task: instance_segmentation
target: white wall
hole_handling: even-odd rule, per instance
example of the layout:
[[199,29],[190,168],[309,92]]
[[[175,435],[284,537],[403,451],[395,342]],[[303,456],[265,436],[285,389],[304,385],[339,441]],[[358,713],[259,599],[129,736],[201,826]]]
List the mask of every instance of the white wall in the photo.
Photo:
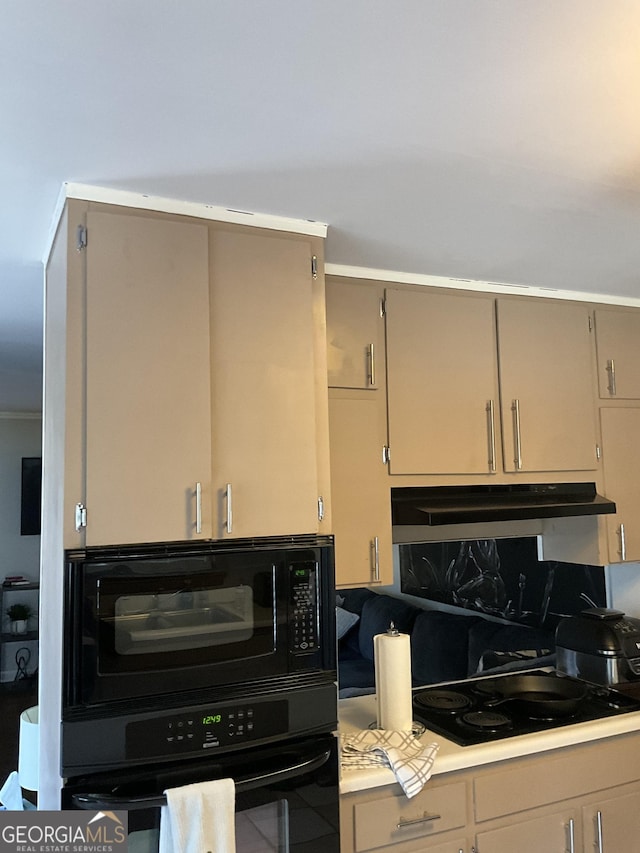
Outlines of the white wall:
[[[9,575],[20,574],[33,581],[39,581],[40,535],[21,536],[20,531],[21,457],[41,456],[41,443],[42,421],[40,416],[9,414],[0,414],[0,583]],[[26,646],[31,656],[26,667],[30,673],[37,667],[38,645],[36,640],[25,643],[4,644],[0,650],[0,681],[12,680],[16,670],[15,653],[22,646]],[[38,606],[38,590],[21,592],[17,589],[10,592],[11,603],[22,602],[29,603],[35,612]],[[8,630],[8,620],[5,616],[3,604],[0,622],[2,630]],[[34,627],[30,619],[30,629]]]
[[35,582],[39,579],[40,535],[21,536],[20,531],[21,458],[31,456],[40,456],[42,443],[42,422],[40,416],[0,415],[0,582],[8,575],[21,574]]

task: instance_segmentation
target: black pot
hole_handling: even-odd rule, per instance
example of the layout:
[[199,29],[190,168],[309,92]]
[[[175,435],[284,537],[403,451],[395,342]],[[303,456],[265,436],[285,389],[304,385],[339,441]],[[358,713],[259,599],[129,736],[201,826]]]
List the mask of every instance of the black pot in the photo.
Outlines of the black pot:
[[508,702],[516,702],[524,712],[533,716],[549,716],[554,717],[569,716],[575,712],[587,693],[587,686],[581,683],[547,675],[521,674],[493,680],[491,686],[500,697],[484,701],[485,707],[493,707]]

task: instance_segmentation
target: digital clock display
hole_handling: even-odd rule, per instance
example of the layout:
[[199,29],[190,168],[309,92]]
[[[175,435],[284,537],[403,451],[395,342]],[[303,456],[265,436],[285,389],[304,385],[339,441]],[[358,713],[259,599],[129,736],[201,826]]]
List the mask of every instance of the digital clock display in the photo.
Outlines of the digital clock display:
[[202,720],[202,724],[205,726],[218,724],[222,722],[222,714],[212,714],[210,715],[205,715]]

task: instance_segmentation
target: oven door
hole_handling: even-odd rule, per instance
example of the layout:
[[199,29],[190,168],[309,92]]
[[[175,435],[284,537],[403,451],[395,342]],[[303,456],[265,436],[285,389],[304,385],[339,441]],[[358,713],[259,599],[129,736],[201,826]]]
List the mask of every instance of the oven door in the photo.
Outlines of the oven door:
[[79,808],[104,811],[128,810],[130,853],[158,853],[160,809],[166,802],[162,792],[166,789],[209,779],[234,778],[236,791],[236,849],[238,853],[339,853],[339,806],[337,740],[332,734],[282,742],[274,746],[225,755],[217,759],[136,769],[80,778],[68,782],[63,791],[62,808]]

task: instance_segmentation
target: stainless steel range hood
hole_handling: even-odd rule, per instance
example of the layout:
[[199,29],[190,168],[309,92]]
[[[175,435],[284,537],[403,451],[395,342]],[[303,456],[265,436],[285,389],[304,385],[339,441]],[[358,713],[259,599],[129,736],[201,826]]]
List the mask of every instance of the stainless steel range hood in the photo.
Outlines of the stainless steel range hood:
[[616,504],[596,493],[595,483],[553,483],[549,484],[522,484],[434,487],[404,487],[391,489],[392,515],[392,525],[417,527],[513,521],[616,513]]

